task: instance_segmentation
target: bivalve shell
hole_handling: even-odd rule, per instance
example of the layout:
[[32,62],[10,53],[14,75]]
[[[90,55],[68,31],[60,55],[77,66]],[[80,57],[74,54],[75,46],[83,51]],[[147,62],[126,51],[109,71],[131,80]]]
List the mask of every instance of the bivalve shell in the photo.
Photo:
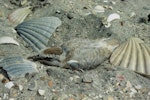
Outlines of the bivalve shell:
[[61,25],[61,20],[59,18],[55,17],[44,17],[40,18],[32,19],[31,20],[24,22],[20,24],[15,28],[17,32],[29,45],[34,51],[38,51],[38,52],[43,49],[45,49],[48,43],[50,37],[57,27]]
[[114,14],[110,14],[107,19],[107,21],[108,23],[116,19],[120,19],[120,15],[116,13],[112,13]]
[[19,45],[19,43],[11,37],[5,36],[1,37],[0,38],[0,44],[12,44]]
[[145,42],[143,41],[142,40],[138,38],[133,37],[129,39],[129,40],[122,44],[117,48],[114,51],[111,56],[110,61],[110,62],[116,66],[119,66],[124,67],[139,73],[147,75],[150,75],[150,47],[143,43]]
[[4,59],[0,61],[0,66],[7,72],[8,76],[11,80],[17,78],[22,77],[27,73],[35,73],[39,71],[36,69],[36,64],[23,58],[19,56],[14,56],[16,57],[12,57],[4,58]]
[[97,13],[105,12],[105,8],[103,6],[97,5],[94,9],[93,11]]
[[32,7],[27,7],[23,8],[20,8],[12,12],[8,17],[8,18],[11,23],[15,23],[18,24],[24,21],[27,16],[31,13],[31,9],[30,8]]

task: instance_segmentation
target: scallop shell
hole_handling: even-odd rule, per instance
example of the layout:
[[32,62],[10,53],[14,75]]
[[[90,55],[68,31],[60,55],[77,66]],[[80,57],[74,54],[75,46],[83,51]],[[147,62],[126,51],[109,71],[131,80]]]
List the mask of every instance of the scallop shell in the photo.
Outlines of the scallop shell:
[[116,41],[114,43],[114,40],[110,39],[91,40],[85,39],[75,39],[70,41],[66,44],[66,48],[65,49],[65,44],[63,47],[66,52],[66,56],[67,64],[69,64],[69,66],[74,67],[79,67],[79,69],[81,69],[86,70],[95,68],[106,60],[110,55],[114,48],[118,45]]
[[31,13],[31,9],[30,8],[32,7],[27,7],[23,8],[20,8],[12,12],[8,17],[9,21],[12,23],[17,23],[18,24],[24,21],[25,18]]
[[0,38],[0,44],[12,44],[19,45],[19,43],[11,37],[5,36],[1,37]]
[[129,69],[142,74],[149,75],[150,75],[150,46],[149,48],[146,44],[145,45],[143,40],[142,42],[142,40],[138,38],[133,37],[129,39],[129,40],[122,44],[117,48],[114,51],[111,56],[110,61],[110,62],[116,66],[121,66]]
[[31,20],[24,22],[20,24],[15,28],[17,32],[24,40],[25,41],[29,44],[29,47],[30,45],[33,49],[34,50],[39,52],[40,50],[45,49],[48,43],[50,37],[57,27],[61,25],[61,20],[59,18],[55,17],[44,17],[40,18],[32,19]]
[[36,69],[36,64],[32,62],[22,58],[23,57],[17,56],[16,57],[12,57],[4,58],[4,59],[0,61],[0,66],[7,72],[8,76],[11,80],[17,78],[22,77],[27,73],[35,73],[39,71]]

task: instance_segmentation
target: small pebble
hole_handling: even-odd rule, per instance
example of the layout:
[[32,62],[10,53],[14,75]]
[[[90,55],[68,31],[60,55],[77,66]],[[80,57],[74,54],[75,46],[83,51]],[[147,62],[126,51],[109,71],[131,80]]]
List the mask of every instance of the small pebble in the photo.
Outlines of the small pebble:
[[48,86],[51,87],[54,85],[53,81],[51,80],[49,81],[48,82]]
[[0,74],[0,80],[1,82],[4,78],[4,75],[2,74]]
[[19,90],[22,91],[23,90],[23,86],[21,85],[19,85]]
[[45,90],[43,90],[39,89],[38,91],[39,95],[43,96],[45,94]]
[[138,90],[142,89],[142,86],[141,85],[137,85],[134,87]]

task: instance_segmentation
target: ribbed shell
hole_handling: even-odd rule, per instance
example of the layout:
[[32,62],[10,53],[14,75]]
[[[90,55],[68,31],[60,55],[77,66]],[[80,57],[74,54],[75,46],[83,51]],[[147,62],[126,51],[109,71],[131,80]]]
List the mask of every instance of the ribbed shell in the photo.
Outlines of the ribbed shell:
[[32,7],[26,7],[24,8],[20,8],[12,12],[8,17],[8,18],[10,22],[18,24],[24,21],[25,18],[31,13],[31,9],[30,8]]
[[24,40],[25,41],[34,49],[32,50],[39,51],[43,49],[47,47],[46,46],[48,43],[50,37],[57,27],[61,25],[61,20],[59,18],[55,17],[41,17],[43,18],[38,18],[27,21],[20,24],[15,28],[17,32]]
[[17,56],[15,57],[11,57],[5,58],[1,61],[0,62],[0,67],[2,67],[7,73],[10,79],[14,79],[17,78],[22,77],[27,73],[35,73],[39,71],[36,69],[36,64],[32,62],[22,58],[23,57]]
[[144,41],[141,40],[142,39],[132,37],[132,38],[129,39],[129,40],[122,44],[117,48],[116,49],[112,54],[110,60],[110,62],[116,66],[119,66],[124,67],[139,73],[147,75],[150,75],[150,47],[148,47],[145,43],[144,45]]

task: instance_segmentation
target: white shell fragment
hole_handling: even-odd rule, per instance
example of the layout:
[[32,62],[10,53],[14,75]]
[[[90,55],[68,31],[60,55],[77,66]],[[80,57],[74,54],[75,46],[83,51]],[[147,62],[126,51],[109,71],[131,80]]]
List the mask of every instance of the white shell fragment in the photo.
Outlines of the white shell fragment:
[[9,83],[8,81],[5,85],[5,87],[9,89],[13,87],[14,85],[14,84],[11,80]]
[[97,13],[105,12],[105,8],[103,6],[97,5],[94,9],[93,11]]
[[64,49],[66,45],[66,49],[67,55],[66,54],[67,64],[73,68],[76,68],[86,70],[95,68],[99,65],[110,56],[111,53],[116,46],[118,46],[118,42],[113,39],[104,39],[96,40],[80,39],[76,39],[72,40],[65,44]]
[[11,37],[5,36],[1,37],[0,38],[0,44],[12,44],[19,45],[19,43]]
[[41,50],[46,48],[50,37],[57,27],[61,25],[61,20],[59,18],[55,17],[43,17],[41,18],[37,18],[29,20],[20,24],[15,28],[18,34],[22,37],[24,41],[28,43],[28,44],[34,51],[38,51],[39,52]]
[[114,20],[119,19],[120,19],[120,15],[116,13],[112,13],[114,14],[110,14],[107,19],[108,24],[109,23]]
[[129,39],[129,40],[122,44],[117,48],[114,51],[111,56],[110,61],[113,65],[118,66],[124,67],[139,73],[146,75],[150,75],[150,47],[143,43],[145,42],[143,41],[142,40],[138,38],[133,37]]
[[23,8],[20,8],[12,12],[8,17],[8,18],[11,23],[15,23],[18,24],[24,21],[27,16],[31,13],[31,9],[30,8],[32,7],[27,7]]
[[31,74],[29,73],[37,73],[38,71],[36,68],[36,64],[23,58],[19,56],[14,56],[16,57],[12,57],[4,58],[4,59],[0,61],[0,65],[2,68],[3,69],[7,72],[9,79],[11,79],[11,80],[16,78],[23,77],[25,77],[23,76],[27,73]]
[[43,96],[45,94],[45,90],[43,90],[39,89],[38,91],[39,95]]

